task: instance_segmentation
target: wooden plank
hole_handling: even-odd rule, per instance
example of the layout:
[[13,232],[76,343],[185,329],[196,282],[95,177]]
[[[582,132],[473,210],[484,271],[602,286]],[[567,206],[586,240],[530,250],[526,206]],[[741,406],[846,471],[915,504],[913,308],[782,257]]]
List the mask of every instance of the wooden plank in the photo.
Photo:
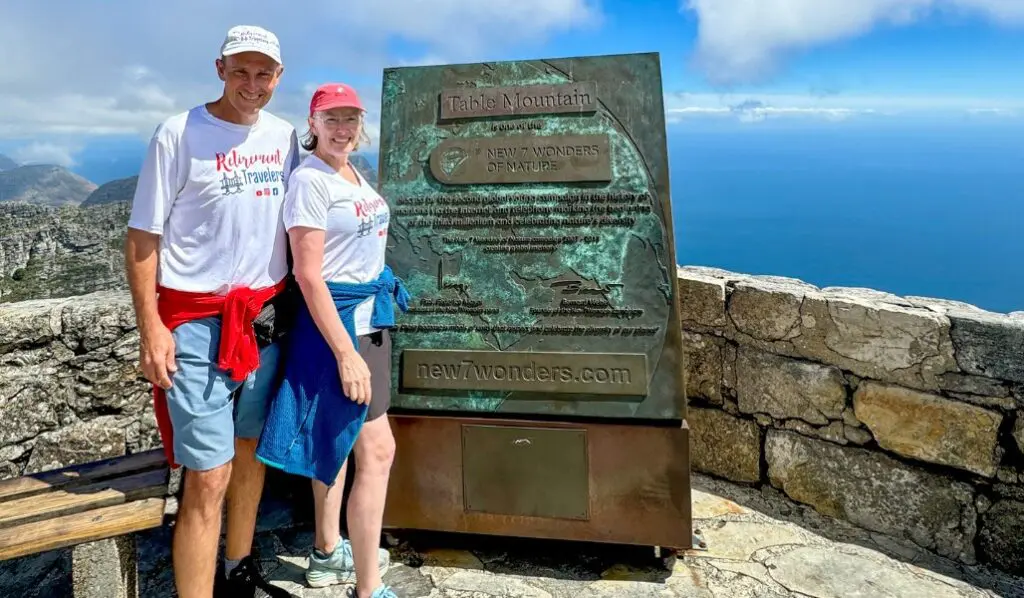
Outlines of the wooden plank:
[[157,468],[168,468],[162,448],[150,451],[49,471],[0,482],[0,502],[37,494],[55,489],[87,484],[109,478]]
[[123,503],[128,501],[164,495],[167,487],[168,472],[160,470],[154,470],[74,488],[62,488],[54,491],[0,503],[0,528],[7,528],[29,523]]
[[159,527],[163,524],[164,498],[150,498],[87,512],[75,514],[0,530],[0,561],[108,538]]

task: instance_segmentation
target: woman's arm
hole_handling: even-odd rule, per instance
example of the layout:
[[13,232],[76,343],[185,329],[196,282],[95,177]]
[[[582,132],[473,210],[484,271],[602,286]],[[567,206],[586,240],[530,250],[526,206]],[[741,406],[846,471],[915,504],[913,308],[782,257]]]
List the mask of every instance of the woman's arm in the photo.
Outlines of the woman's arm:
[[314,228],[297,226],[288,230],[293,258],[293,272],[313,319],[337,359],[343,392],[356,403],[369,403],[371,399],[370,372],[347,331],[342,323],[327,286],[322,276],[322,267],[325,231]]

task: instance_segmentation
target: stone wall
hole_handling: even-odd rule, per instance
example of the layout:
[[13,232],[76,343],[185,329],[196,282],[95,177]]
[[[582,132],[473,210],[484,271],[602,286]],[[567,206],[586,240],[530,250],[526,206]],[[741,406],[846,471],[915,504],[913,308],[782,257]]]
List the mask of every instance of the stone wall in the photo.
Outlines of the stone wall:
[[64,299],[49,299],[0,304],[0,475],[0,479],[157,447],[160,441],[155,424],[149,387],[137,372],[138,340],[130,298],[126,292],[108,291]]
[[[745,484],[774,486],[795,500],[870,530],[906,538],[934,552],[966,562],[989,562],[1009,571],[1024,571],[1024,312],[1002,316],[950,301],[898,297],[866,289],[820,289],[797,280],[743,275],[703,268],[679,269],[694,469]],[[138,342],[129,296],[120,290],[67,298],[0,304],[0,479],[159,446],[149,388],[136,370]]]
[[774,486],[796,501],[869,530],[904,538],[942,555],[967,563],[984,562],[1012,571],[1024,570],[1024,312],[997,315],[963,303],[916,297],[903,298],[869,289],[818,288],[794,279],[736,274],[715,269],[686,267],[679,270],[694,469],[741,483]]

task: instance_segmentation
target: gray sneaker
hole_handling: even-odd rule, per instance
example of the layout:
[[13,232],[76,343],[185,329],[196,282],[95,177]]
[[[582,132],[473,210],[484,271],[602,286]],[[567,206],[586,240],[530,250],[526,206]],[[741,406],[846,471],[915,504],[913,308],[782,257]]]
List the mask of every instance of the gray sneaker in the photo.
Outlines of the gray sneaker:
[[[310,552],[309,565],[305,574],[306,581],[310,587],[319,588],[345,583],[355,584],[356,576],[350,540],[343,538],[335,547],[332,553],[325,558],[319,557],[314,549]],[[378,564],[381,575],[385,573],[390,563],[390,553],[384,549],[378,549]],[[380,594],[384,598],[390,598],[389,594]]]

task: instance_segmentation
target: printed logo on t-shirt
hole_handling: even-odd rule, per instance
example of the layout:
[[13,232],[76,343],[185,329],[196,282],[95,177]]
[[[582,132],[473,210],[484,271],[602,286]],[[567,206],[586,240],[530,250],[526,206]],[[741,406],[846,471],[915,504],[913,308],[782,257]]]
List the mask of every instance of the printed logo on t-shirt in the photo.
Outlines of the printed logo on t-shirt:
[[367,199],[356,200],[353,204],[356,217],[359,218],[360,222],[357,232],[359,237],[364,237],[374,233],[380,237],[386,236],[389,222],[389,211],[386,209],[387,205],[383,198],[377,197],[371,200]]
[[255,197],[265,197],[278,196],[282,193],[280,188],[284,181],[284,160],[283,153],[279,148],[271,153],[243,154],[232,148],[230,153],[216,152],[216,171],[221,174],[221,190],[226,195],[239,194],[248,189],[254,189]]

